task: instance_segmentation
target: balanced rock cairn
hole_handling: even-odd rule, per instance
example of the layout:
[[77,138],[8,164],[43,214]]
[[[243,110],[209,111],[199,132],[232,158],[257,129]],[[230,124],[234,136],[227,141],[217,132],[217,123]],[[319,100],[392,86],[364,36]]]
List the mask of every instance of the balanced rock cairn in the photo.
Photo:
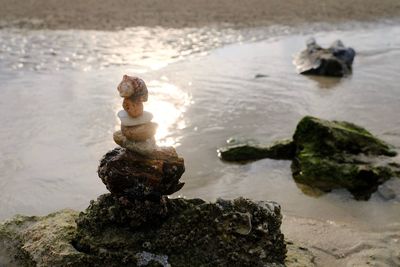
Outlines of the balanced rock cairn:
[[76,232],[72,241],[75,249],[83,253],[77,254],[76,265],[64,264],[63,266],[94,266],[168,266],[181,267],[214,266],[218,267],[233,266],[255,267],[276,266],[283,266],[286,253],[286,246],[280,228],[282,218],[279,205],[273,202],[255,202],[242,198],[227,200],[220,199],[213,203],[208,203],[201,199],[167,198],[166,196],[180,190],[183,185],[179,180],[184,171],[184,162],[172,147],[157,147],[154,138],[156,124],[152,122],[152,114],[143,111],[143,104],[148,98],[147,86],[141,79],[125,75],[118,87],[119,95],[124,98],[123,105],[124,110],[118,113],[121,123],[121,130],[114,133],[114,141],[121,146],[108,152],[101,160],[98,172],[100,177],[111,193],[100,195],[96,201],[92,201],[87,209],[80,213],[76,221]]
[[178,181],[185,171],[183,158],[178,157],[177,153],[173,147],[158,147],[154,137],[157,128],[157,124],[152,122],[153,116],[150,112],[144,111],[143,105],[148,99],[148,91],[145,83],[141,78],[124,75],[122,80],[118,86],[119,95],[123,98],[122,110],[118,112],[118,116],[121,122],[121,130],[115,132],[113,136],[115,142],[122,147],[111,150],[102,158],[98,171],[99,176],[108,189],[114,196],[121,197],[126,200],[143,200],[160,201],[163,196],[171,194],[181,189],[185,183]]

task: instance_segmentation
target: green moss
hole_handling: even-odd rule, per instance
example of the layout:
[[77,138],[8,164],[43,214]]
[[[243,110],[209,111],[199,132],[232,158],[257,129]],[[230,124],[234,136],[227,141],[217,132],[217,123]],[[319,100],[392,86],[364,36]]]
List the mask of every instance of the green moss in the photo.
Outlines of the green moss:
[[265,158],[278,159],[292,159],[294,155],[295,149],[294,143],[289,140],[285,140],[276,143],[270,146],[257,145],[249,144],[240,144],[226,147],[218,149],[218,155],[222,160],[229,161],[245,161],[256,160]]
[[319,195],[323,192],[327,192],[337,188],[346,188],[353,194],[356,199],[368,199],[372,193],[376,191],[377,187],[384,182],[394,176],[400,177],[400,168],[398,164],[388,163],[387,157],[392,157],[397,154],[390,145],[377,138],[365,129],[355,124],[343,121],[328,121],[309,116],[305,116],[298,124],[292,141],[286,141],[270,146],[243,144],[225,147],[218,150],[219,157],[226,161],[247,161],[265,158],[280,159],[292,159],[292,170],[294,179],[307,194]]
[[362,153],[368,155],[376,155],[395,156],[396,152],[387,144],[383,141],[375,137],[365,129],[352,123],[341,121],[329,121],[316,118],[310,116],[306,116],[301,120],[297,126],[293,139],[298,149],[302,150],[306,145],[310,151],[317,155],[325,156],[329,156],[336,153],[342,153],[357,154]]
[[362,127],[347,122],[329,121],[319,119],[307,116],[300,121],[297,127],[293,138],[296,145],[296,155],[293,161],[292,166],[293,177],[297,183],[304,184],[323,191],[328,192],[336,188],[346,188],[354,195],[356,199],[369,199],[370,195],[375,192],[378,186],[387,180],[396,175],[394,168],[384,162],[383,165],[377,160],[370,160],[383,156],[392,156],[396,155],[392,148],[383,141],[375,137]]
[[76,211],[66,209],[48,215],[43,217],[16,216],[12,219],[0,224],[0,241],[3,245],[3,252],[7,257],[3,256],[6,265],[17,266],[87,266],[93,260],[83,253],[79,252],[72,246],[71,242],[76,232],[76,225],[75,220],[78,214]]

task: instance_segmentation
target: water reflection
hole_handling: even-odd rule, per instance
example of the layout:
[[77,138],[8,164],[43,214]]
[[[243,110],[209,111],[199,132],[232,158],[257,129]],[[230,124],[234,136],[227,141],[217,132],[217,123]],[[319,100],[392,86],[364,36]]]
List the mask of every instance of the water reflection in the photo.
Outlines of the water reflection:
[[342,82],[346,79],[351,79],[351,76],[346,77],[342,78],[334,77],[327,77],[312,75],[304,75],[302,76],[306,77],[311,80],[316,82],[319,88],[324,89],[332,89],[338,86]]
[[169,146],[179,146],[180,136],[172,133],[177,130],[183,129],[186,125],[183,114],[190,104],[191,98],[189,94],[176,86],[176,85],[164,81],[156,80],[151,80],[148,84],[150,94],[149,101],[145,105],[145,109],[153,113],[154,117],[154,121],[158,123],[158,129],[155,137],[158,145]]
[[[163,31],[159,29],[146,31],[104,33],[100,32],[70,31],[12,33],[0,30],[0,119],[2,125],[0,132],[0,220],[15,213],[42,214],[64,207],[84,209],[91,200],[107,190],[95,174],[99,158],[107,151],[115,147],[111,133],[120,125],[115,113],[121,109],[121,100],[115,89],[123,74],[140,75],[148,84],[150,97],[144,108],[154,114],[154,121],[159,124],[157,139],[159,144],[179,146],[179,154],[184,157],[187,170],[183,178],[186,184],[179,194],[211,200],[217,197],[231,198],[242,196],[258,199],[272,199],[282,204],[284,213],[325,219],[353,217],[367,222],[377,219],[388,221],[398,220],[398,204],[383,204],[374,197],[366,203],[356,203],[348,195],[328,194],[316,199],[305,196],[297,187],[291,176],[290,162],[264,160],[247,165],[234,166],[218,161],[215,148],[222,146],[228,136],[242,136],[265,143],[290,137],[299,119],[306,114],[328,119],[347,120],[360,124],[390,143],[400,146],[398,106],[400,99],[398,66],[400,41],[400,27],[358,31],[340,32],[342,39],[356,47],[360,52],[355,63],[353,76],[334,83],[334,90],[318,90],[318,82],[296,74],[290,56],[303,47],[305,36],[289,36],[261,42],[229,46],[217,50],[202,58],[190,59],[173,64],[185,54],[220,45],[228,39],[238,40],[246,33],[240,32],[236,35],[221,31],[215,34],[201,29]],[[331,40],[338,32],[316,34],[317,39]],[[9,66],[24,59],[22,70],[12,70]],[[369,51],[384,50],[388,48],[390,52],[364,57]],[[268,75],[265,79],[253,79],[256,72]],[[31,71],[30,66],[41,66],[40,71]],[[389,38],[392,44],[387,45],[380,42]],[[169,66],[154,71],[164,64]],[[89,68],[87,72],[80,71],[85,67]],[[385,33],[385,38],[375,38]],[[268,32],[264,32],[259,36],[267,36]]]

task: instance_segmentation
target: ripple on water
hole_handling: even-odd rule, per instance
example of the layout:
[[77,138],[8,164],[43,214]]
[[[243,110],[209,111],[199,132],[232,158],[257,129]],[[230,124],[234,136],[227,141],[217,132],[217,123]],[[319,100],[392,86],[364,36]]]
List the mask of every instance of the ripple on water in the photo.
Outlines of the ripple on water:
[[[355,202],[345,192],[337,191],[317,199],[304,196],[290,177],[290,163],[266,160],[247,165],[233,165],[220,162],[216,156],[216,148],[225,144],[227,138],[234,137],[268,142],[292,136],[297,121],[304,115],[314,115],[329,119],[349,120],[364,126],[387,141],[400,146],[399,89],[398,62],[400,58],[400,26],[376,26],[369,29],[320,32],[315,37],[325,46],[339,36],[347,44],[355,47],[358,53],[352,76],[343,80],[318,79],[297,75],[291,62],[293,54],[304,48],[304,41],[309,36],[283,28],[242,30],[222,29],[155,29],[138,28],[115,32],[75,31],[42,31],[0,30],[0,140],[0,218],[8,217],[14,213],[43,214],[61,207],[84,208],[89,201],[106,190],[95,174],[99,158],[114,146],[111,133],[120,125],[115,113],[121,109],[121,100],[114,89],[124,73],[139,74],[147,81],[151,96],[144,108],[154,113],[159,129],[157,136],[159,143],[176,146],[179,153],[184,156],[187,169],[184,179],[187,185],[178,193],[191,197],[202,197],[210,200],[218,196],[232,198],[242,195],[256,199],[273,199],[282,204],[284,212],[288,214],[336,220],[355,220],[377,222],[398,220],[399,203],[394,201],[384,202],[376,195],[368,202]],[[210,49],[229,43],[242,42],[214,50]],[[254,79],[256,73],[266,74],[262,79]],[[267,39],[273,32],[282,36]]]

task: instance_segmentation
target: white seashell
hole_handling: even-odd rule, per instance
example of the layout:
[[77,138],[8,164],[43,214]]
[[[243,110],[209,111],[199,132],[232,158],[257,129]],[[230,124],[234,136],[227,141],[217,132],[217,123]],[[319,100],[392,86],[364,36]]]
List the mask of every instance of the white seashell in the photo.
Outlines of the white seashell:
[[153,118],[153,117],[152,113],[146,111],[145,110],[141,116],[134,118],[130,116],[129,115],[125,110],[120,110],[117,115],[119,117],[122,126],[134,126],[143,124],[151,122],[151,121]]
[[135,98],[140,97],[141,102],[145,102],[147,101],[148,93],[147,87],[144,81],[140,78],[126,75],[124,75],[122,80],[118,86],[117,89],[119,92],[120,96],[125,98],[128,97],[133,97]]

